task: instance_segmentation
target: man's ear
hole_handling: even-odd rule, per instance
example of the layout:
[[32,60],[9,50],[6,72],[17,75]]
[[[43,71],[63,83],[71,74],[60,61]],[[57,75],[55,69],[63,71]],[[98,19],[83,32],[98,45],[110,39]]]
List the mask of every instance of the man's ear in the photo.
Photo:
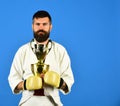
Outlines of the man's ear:
[[50,26],[50,32],[52,29],[52,23]]
[[33,23],[32,25],[32,31],[33,29]]

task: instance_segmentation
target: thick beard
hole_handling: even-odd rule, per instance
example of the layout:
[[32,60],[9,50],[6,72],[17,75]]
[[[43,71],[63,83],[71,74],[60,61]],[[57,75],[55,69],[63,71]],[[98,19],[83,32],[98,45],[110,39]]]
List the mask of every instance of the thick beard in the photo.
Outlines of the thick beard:
[[[49,37],[50,33],[42,30],[38,30],[40,31],[34,32],[34,37],[36,40],[37,41],[40,43],[46,41]],[[39,34],[39,32],[42,32],[44,34]]]

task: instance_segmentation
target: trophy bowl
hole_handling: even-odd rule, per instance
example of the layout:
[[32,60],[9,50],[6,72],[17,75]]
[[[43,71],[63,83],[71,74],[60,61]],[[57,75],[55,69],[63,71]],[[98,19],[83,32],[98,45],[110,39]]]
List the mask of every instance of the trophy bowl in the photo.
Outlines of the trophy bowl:
[[31,69],[33,74],[36,75],[40,75],[42,73],[46,73],[49,69],[49,65],[48,64],[44,64],[34,63],[36,64],[31,64]]

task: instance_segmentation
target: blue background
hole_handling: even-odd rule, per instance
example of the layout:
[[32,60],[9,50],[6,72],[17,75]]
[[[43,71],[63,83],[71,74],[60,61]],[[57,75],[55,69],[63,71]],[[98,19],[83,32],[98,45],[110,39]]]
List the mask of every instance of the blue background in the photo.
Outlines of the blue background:
[[19,47],[24,44],[30,41],[33,38],[31,25],[32,23],[32,17],[35,12],[40,9],[47,10],[51,14],[53,21],[53,29],[51,33],[51,39],[56,41],[62,44],[67,50],[70,56],[72,64],[73,74],[74,72],[75,82],[73,86],[71,93],[67,95],[60,94],[64,106],[120,106],[120,36],[120,0],[0,0],[0,35],[1,39],[0,44],[0,100],[0,106],[17,106],[20,99],[21,95],[16,95],[12,94],[11,90],[8,83],[8,76],[14,55]]

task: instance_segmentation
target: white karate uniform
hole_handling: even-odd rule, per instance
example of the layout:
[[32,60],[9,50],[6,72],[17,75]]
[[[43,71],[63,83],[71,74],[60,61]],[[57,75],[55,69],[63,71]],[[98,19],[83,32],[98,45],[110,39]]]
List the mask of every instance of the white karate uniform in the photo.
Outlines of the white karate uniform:
[[[31,43],[33,46],[34,41],[33,43],[30,42],[20,47],[16,53],[14,58],[13,61],[10,72],[9,77],[8,75],[8,80],[13,93],[20,93],[22,92],[22,96],[20,102],[19,101],[19,106],[32,106],[30,105],[26,105],[24,104],[31,103],[32,101],[34,102],[37,97],[40,99],[35,101],[38,101],[36,102],[35,102],[34,106],[41,106],[42,105],[37,105],[35,104],[39,104],[43,101],[41,100],[44,98],[45,99],[46,103],[46,105],[49,99],[43,97],[42,99],[40,95],[40,97],[37,96],[33,97],[34,95],[33,96],[34,91],[24,90],[25,91],[16,91],[15,88],[20,82],[26,79],[33,74],[31,70],[31,64],[37,63],[38,61],[36,56],[32,50],[31,47]],[[73,86],[74,80],[73,73],[71,69],[71,65],[69,56],[65,48],[61,45],[53,41],[52,42],[52,43],[47,46],[50,48],[51,48],[50,52],[47,55],[45,60],[45,64],[49,64],[50,66],[50,70],[57,72],[60,76],[66,83],[68,87],[69,91],[66,93],[61,90],[60,91],[64,94],[66,94],[70,92],[71,90],[72,84]],[[52,106],[61,106],[63,105],[61,102],[59,95],[59,89],[53,87],[47,86],[44,88],[45,97],[48,96],[52,98],[54,102],[54,105]],[[45,106],[43,104],[42,106]],[[52,48],[51,47],[52,45]]]

